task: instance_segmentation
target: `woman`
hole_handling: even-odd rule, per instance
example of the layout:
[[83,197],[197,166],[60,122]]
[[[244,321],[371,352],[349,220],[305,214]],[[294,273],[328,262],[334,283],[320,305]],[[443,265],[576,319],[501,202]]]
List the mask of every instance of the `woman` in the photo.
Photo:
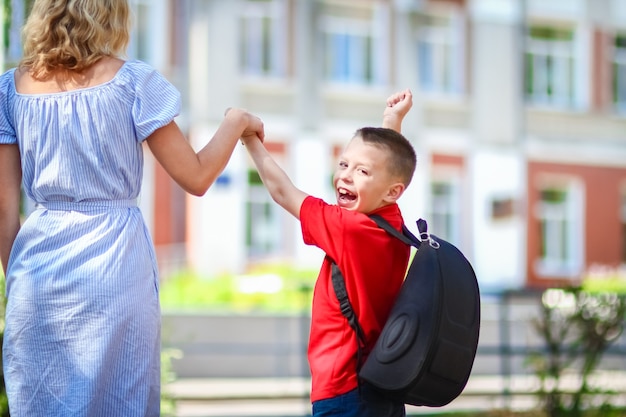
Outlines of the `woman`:
[[[129,41],[129,5],[127,0],[36,0],[23,30],[25,55],[19,66],[0,76],[0,256],[7,280],[6,324],[3,349],[4,371],[11,415],[18,416],[159,416],[160,395],[160,316],[157,268],[153,244],[136,202],[140,192],[143,166],[142,142],[146,142],[158,162],[181,187],[195,195],[203,195],[225,166],[240,136],[254,133],[263,139],[263,122],[239,108],[229,111],[211,141],[197,153],[190,146],[174,121],[180,110],[180,95],[164,77],[143,62],[121,60]],[[37,203],[36,210],[19,226],[20,181],[27,196]]]

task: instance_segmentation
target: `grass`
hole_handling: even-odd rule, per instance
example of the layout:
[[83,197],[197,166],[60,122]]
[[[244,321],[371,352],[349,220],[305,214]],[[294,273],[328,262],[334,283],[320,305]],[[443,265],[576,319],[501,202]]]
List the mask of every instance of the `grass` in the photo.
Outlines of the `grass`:
[[213,277],[204,277],[184,270],[166,279],[161,283],[160,294],[161,305],[164,310],[189,311],[206,311],[236,313],[295,313],[309,310],[311,303],[312,286],[318,271],[300,269],[286,265],[264,265],[255,268],[245,275],[238,275],[226,274]]

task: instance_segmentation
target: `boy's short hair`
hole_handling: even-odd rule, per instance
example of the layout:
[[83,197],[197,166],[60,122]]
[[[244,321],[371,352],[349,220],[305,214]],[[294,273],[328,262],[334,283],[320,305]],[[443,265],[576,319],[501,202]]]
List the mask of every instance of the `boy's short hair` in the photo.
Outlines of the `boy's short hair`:
[[406,187],[410,184],[416,167],[416,154],[414,149],[410,142],[400,133],[392,129],[379,127],[363,127],[355,132],[355,137],[359,137],[366,143],[385,149],[389,152],[389,158],[388,169],[391,175],[400,179]]

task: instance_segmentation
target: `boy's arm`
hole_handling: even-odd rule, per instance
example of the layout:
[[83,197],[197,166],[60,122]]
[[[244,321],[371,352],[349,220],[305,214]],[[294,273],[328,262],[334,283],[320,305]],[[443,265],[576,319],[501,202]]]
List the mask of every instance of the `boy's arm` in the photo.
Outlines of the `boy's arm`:
[[275,202],[277,203],[298,219],[300,218],[300,209],[303,202],[308,195],[296,187],[294,185],[282,168],[280,168],[261,142],[256,136],[251,135],[242,137],[242,141],[246,147],[256,166],[259,174],[265,186]]
[[412,106],[412,94],[409,88],[408,89],[395,93],[388,97],[386,102],[387,106],[383,113],[383,120],[382,127],[389,128],[401,133],[401,125],[404,118]]

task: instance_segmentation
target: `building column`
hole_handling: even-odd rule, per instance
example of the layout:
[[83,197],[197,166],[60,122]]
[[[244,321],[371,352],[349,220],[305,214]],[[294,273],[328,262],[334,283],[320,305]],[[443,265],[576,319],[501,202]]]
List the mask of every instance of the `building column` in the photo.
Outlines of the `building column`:
[[471,39],[471,86],[473,145],[468,161],[473,202],[471,206],[473,246],[473,262],[482,285],[486,289],[519,288],[525,284],[525,220],[524,205],[526,190],[526,163],[522,148],[524,107],[523,98],[523,0],[472,0],[469,4],[472,24]]
[[[294,44],[295,58],[294,79],[296,86],[294,97],[294,130],[288,146],[288,161],[292,161],[289,175],[295,185],[307,193],[320,198],[326,198],[328,174],[331,170],[331,161],[332,151],[320,128],[322,111],[321,74],[321,61],[318,56],[316,45],[317,19],[318,15],[316,2],[308,0],[296,0],[293,4],[295,8]],[[322,251],[316,247],[305,245],[303,241],[300,223],[294,220],[289,228],[293,246],[294,263],[300,267],[319,268],[323,255]]]
[[[191,130],[190,137],[193,148],[199,151],[212,137],[222,120],[226,108],[240,106],[238,51],[238,41],[239,37],[237,20],[240,15],[237,9],[239,2],[215,0],[203,0],[191,3],[189,30],[189,87],[190,107],[189,114]],[[236,150],[224,171],[203,197],[187,196],[187,241],[188,261],[191,268],[202,275],[208,275],[216,272],[228,272],[241,273],[245,267],[245,247],[244,234],[245,222],[244,201],[246,194],[247,180],[244,156]]]
[[405,118],[402,125],[402,133],[412,144],[416,152],[417,162],[415,173],[411,183],[398,202],[403,214],[406,225],[413,233],[418,233],[416,223],[418,219],[426,216],[426,207],[428,207],[428,185],[430,181],[430,167],[429,153],[423,135],[424,130],[423,117],[422,94],[420,90],[416,38],[412,21],[415,13],[419,13],[422,6],[421,3],[397,1],[394,8],[393,25],[393,43],[394,51],[392,52],[394,91],[402,90],[409,88],[413,95],[413,106]]

